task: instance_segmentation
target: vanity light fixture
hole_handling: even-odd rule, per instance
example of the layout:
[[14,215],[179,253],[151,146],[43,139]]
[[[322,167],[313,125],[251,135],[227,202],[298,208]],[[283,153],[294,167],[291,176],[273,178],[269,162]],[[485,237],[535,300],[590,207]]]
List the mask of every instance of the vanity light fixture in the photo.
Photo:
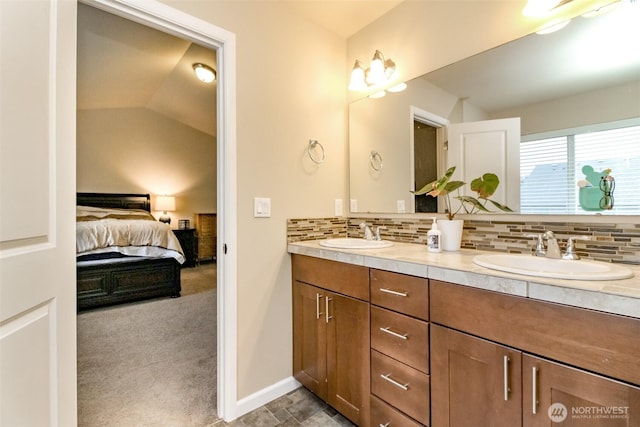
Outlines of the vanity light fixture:
[[386,83],[391,80],[396,69],[396,64],[390,59],[385,59],[382,53],[376,49],[369,68],[364,69],[360,61],[356,60],[351,73],[350,83],[348,87],[349,90],[358,91],[366,90],[370,86],[374,86]]
[[216,73],[214,69],[204,64],[200,63],[193,63],[192,67],[198,79],[205,83],[212,83],[216,78]]

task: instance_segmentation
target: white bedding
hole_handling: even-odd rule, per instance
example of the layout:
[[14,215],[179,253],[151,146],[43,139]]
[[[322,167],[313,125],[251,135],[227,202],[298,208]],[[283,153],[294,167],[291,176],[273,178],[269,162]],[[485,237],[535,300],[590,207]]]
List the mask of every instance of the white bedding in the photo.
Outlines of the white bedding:
[[178,240],[167,224],[156,221],[150,213],[141,210],[111,209],[77,206],[76,236],[76,248],[77,256],[110,252],[116,252],[130,256],[163,257],[172,257],[182,264],[185,260],[183,251]]

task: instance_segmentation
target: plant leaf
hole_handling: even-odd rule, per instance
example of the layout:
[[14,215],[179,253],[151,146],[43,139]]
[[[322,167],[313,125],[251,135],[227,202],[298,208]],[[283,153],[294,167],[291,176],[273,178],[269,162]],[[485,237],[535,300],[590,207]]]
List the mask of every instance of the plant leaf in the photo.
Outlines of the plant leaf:
[[498,176],[492,173],[485,173],[480,177],[473,180],[470,185],[470,189],[475,192],[477,192],[480,198],[488,199],[496,190],[499,184],[499,180]]
[[487,199],[489,202],[493,204],[493,206],[494,206],[504,212],[513,212],[513,210],[507,206],[489,199]]
[[[450,179],[454,172],[456,167],[452,165],[446,172],[444,176],[437,180],[431,182],[422,187],[420,190],[410,192],[416,195],[420,195],[427,194],[434,197],[446,194],[449,190],[446,188],[448,184]],[[460,188],[459,186],[454,189]]]
[[465,184],[463,181],[451,181],[449,182],[448,182],[444,189],[446,193],[441,193],[444,194],[449,193],[454,191],[461,187]]
[[[459,196],[455,198],[459,200],[463,203],[467,203],[471,205],[476,209],[481,211],[490,212],[480,201],[473,197],[469,196]],[[473,210],[470,212],[469,213],[473,213]]]

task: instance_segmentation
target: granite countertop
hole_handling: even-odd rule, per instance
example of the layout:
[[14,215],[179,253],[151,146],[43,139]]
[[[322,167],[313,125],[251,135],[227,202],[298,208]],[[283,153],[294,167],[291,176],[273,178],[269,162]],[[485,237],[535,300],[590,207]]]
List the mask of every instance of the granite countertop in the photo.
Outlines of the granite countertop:
[[464,249],[457,252],[446,252],[436,253],[428,252],[426,246],[417,244],[394,242],[394,246],[380,249],[336,249],[320,246],[318,241],[303,241],[288,244],[288,253],[305,255],[357,265],[438,280],[540,300],[564,304],[632,317],[640,318],[640,266],[624,265],[634,272],[634,277],[620,280],[598,281],[589,281],[543,278],[503,272],[482,267],[473,263],[473,256],[485,253],[497,253]]

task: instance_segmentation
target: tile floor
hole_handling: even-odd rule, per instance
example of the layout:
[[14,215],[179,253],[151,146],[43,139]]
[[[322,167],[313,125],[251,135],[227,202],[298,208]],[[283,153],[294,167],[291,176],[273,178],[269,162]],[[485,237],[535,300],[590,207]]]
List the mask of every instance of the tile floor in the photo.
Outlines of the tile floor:
[[207,427],[288,427],[293,426],[316,427],[330,427],[334,426],[351,427],[355,425],[307,390],[303,388],[299,388],[229,423],[221,420]]

